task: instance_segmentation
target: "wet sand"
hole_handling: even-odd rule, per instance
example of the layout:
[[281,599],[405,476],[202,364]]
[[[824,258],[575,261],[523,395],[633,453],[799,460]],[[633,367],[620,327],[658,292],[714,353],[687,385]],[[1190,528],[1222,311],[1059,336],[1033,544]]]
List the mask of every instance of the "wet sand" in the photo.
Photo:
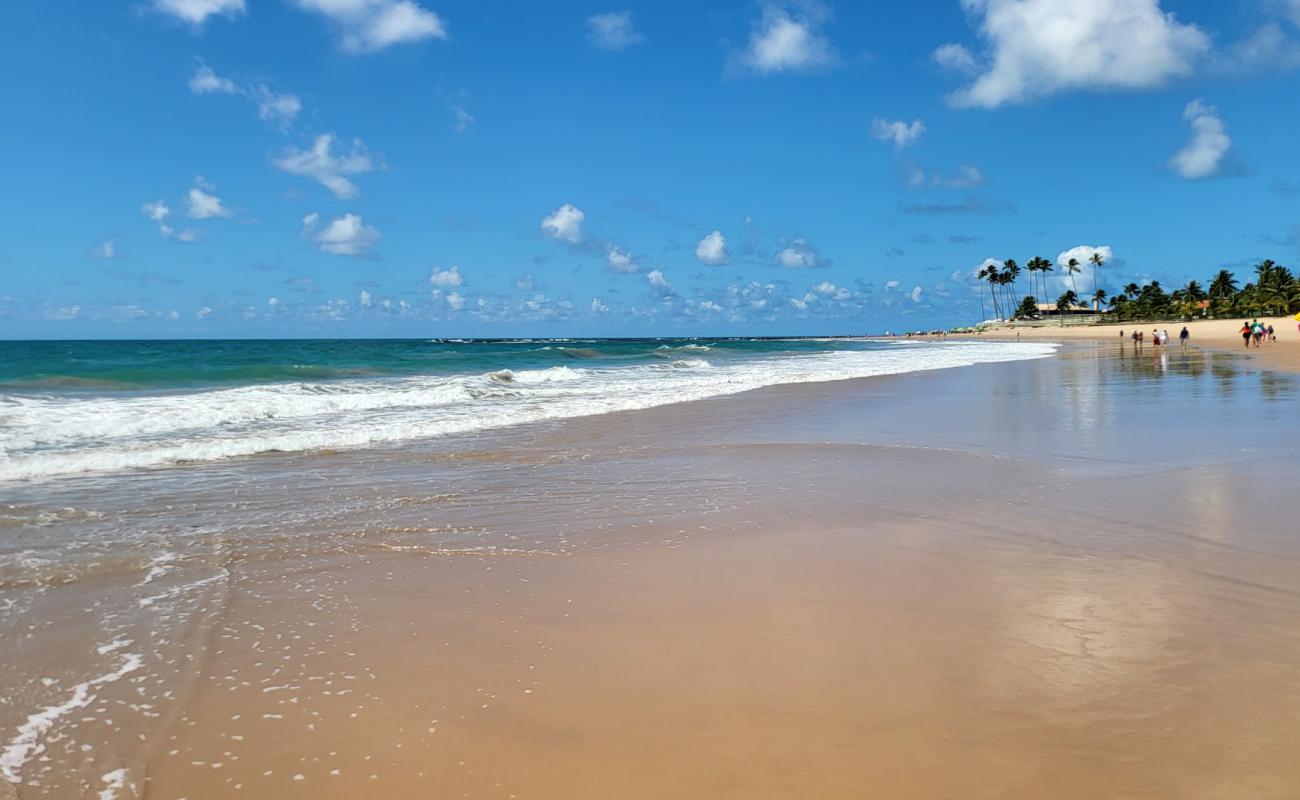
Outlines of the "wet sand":
[[[57,675],[102,636],[94,611],[112,608],[125,644],[101,655],[100,675],[137,650],[146,660],[137,670],[98,685],[23,769],[21,786],[0,780],[0,795],[156,797],[527,797],[1288,798],[1299,795],[1300,542],[1289,497],[1300,383],[1227,353],[1170,353],[1163,359],[1083,343],[1051,359],[873,380],[772,388],[716,400],[525,428],[420,450],[267,459],[175,477],[151,499],[187,516],[250,494],[259,510],[278,497],[300,507],[333,505],[329,516],[206,533],[202,546],[176,557],[185,565],[138,588],[140,574],[99,570],[30,596],[12,579],[1,596],[30,604],[2,659]],[[0,745],[31,711],[67,694],[71,677],[53,687],[3,687]],[[27,500],[117,513],[107,489],[91,481]]]

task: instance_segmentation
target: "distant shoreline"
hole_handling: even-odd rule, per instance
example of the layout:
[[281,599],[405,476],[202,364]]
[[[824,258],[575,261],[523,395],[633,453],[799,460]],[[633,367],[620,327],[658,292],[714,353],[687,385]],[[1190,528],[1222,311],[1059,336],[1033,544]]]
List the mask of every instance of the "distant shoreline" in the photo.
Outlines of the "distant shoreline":
[[[1121,343],[1128,348],[1134,347],[1128,335],[1131,331],[1140,330],[1149,334],[1152,329],[1168,330],[1170,337],[1169,349],[1178,349],[1178,333],[1185,325],[1190,332],[1189,346],[1241,353],[1264,368],[1300,373],[1300,335],[1297,331],[1297,321],[1291,317],[1259,317],[1260,321],[1276,329],[1277,341],[1262,344],[1258,349],[1252,345],[1247,352],[1238,333],[1242,320],[1233,318],[1179,322],[1134,321],[1072,326],[1048,325],[1041,327],[1014,328],[1007,326],[992,327],[976,334],[951,334],[953,338],[977,340],[984,339],[1070,342],[1087,341]],[[1158,351],[1148,338],[1142,351],[1153,354]]]

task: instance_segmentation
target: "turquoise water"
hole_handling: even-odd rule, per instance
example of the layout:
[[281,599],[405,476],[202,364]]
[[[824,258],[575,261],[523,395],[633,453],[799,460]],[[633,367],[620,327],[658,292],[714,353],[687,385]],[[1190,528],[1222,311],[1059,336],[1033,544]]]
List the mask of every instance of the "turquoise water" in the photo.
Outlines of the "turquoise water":
[[983,342],[901,343],[841,339],[675,339],[629,340],[578,339],[501,341],[387,340],[0,342],[0,482],[192,464],[273,452],[292,453],[378,446],[544,421],[627,411],[732,394],[771,385],[839,380],[1047,356],[1051,345]]
[[212,340],[0,342],[0,391],[138,390],[228,386],[293,381],[322,381],[365,377],[474,374],[504,369],[543,369],[556,366],[612,367],[655,363],[694,352],[708,352],[711,359],[731,360],[829,352],[880,350],[891,345],[871,341],[838,339],[657,339],[469,340],[365,340]]

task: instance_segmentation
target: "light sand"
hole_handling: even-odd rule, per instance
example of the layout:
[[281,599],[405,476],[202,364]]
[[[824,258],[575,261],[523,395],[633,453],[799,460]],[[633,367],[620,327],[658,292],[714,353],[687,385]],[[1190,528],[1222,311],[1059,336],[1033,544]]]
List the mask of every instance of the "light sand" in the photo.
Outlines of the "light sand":
[[[1014,339],[1044,341],[1075,341],[1086,340],[1122,342],[1132,346],[1127,337],[1135,329],[1145,331],[1147,340],[1144,349],[1150,351],[1152,329],[1163,329],[1169,332],[1172,346],[1178,346],[1178,333],[1184,325],[1190,330],[1190,344],[1200,347],[1246,352],[1239,331],[1243,320],[1236,319],[1198,320],[1183,323],[1170,322],[1148,323],[1135,322],[1081,326],[1048,324],[1042,327],[1025,328],[998,327],[977,336],[985,338]],[[1291,316],[1260,318],[1265,325],[1273,324],[1279,341],[1273,343],[1264,342],[1258,349],[1252,345],[1248,352],[1250,359],[1267,368],[1300,371],[1300,330],[1297,321]],[[1121,340],[1120,331],[1125,334]]]

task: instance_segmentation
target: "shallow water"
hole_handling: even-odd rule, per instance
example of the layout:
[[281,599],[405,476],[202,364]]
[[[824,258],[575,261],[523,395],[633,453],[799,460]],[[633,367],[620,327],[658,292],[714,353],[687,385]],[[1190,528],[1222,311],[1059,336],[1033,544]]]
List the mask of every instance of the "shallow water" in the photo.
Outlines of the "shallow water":
[[[1248,369],[1231,356],[1177,351],[1158,357],[1084,346],[1052,358],[855,382],[791,385],[655,409],[497,429],[384,447],[245,458],[8,484],[0,510],[0,770],[27,797],[134,796],[147,774],[159,796],[224,797],[238,784],[256,795],[342,796],[371,787],[399,796],[451,790],[491,795],[602,796],[614,783],[571,783],[596,752],[641,781],[632,796],[681,795],[728,751],[715,792],[798,797],[800,784],[753,783],[795,732],[822,748],[802,762],[824,774],[824,794],[845,796],[866,776],[823,737],[859,742],[859,756],[903,796],[950,796],[957,784],[900,771],[896,745],[859,730],[866,720],[893,715],[904,740],[976,769],[980,745],[955,746],[952,737],[984,736],[993,752],[1039,766],[1023,775],[1003,764],[1007,786],[1093,774],[1073,796],[1144,796],[1188,788],[1174,776],[1218,771],[1226,796],[1281,797],[1293,776],[1273,739],[1300,699],[1283,677],[1298,656],[1300,552],[1285,484],[1276,479],[1298,442],[1296,378]],[[1196,750],[1249,729],[1260,741],[1197,767]],[[651,720],[680,703],[682,729],[713,732],[682,753],[692,738]],[[636,702],[649,672],[663,675],[676,694]],[[971,796],[1000,796],[994,775],[974,772]],[[768,702],[782,722],[737,714]],[[602,741],[639,741],[642,754],[610,750]],[[1054,757],[1032,749],[1035,739],[1059,742]],[[869,630],[872,649],[842,644]],[[1191,729],[1185,754],[1170,727]],[[1146,762],[1123,765],[1122,744]],[[812,774],[786,763],[806,789]],[[654,753],[674,754],[668,770]]]

